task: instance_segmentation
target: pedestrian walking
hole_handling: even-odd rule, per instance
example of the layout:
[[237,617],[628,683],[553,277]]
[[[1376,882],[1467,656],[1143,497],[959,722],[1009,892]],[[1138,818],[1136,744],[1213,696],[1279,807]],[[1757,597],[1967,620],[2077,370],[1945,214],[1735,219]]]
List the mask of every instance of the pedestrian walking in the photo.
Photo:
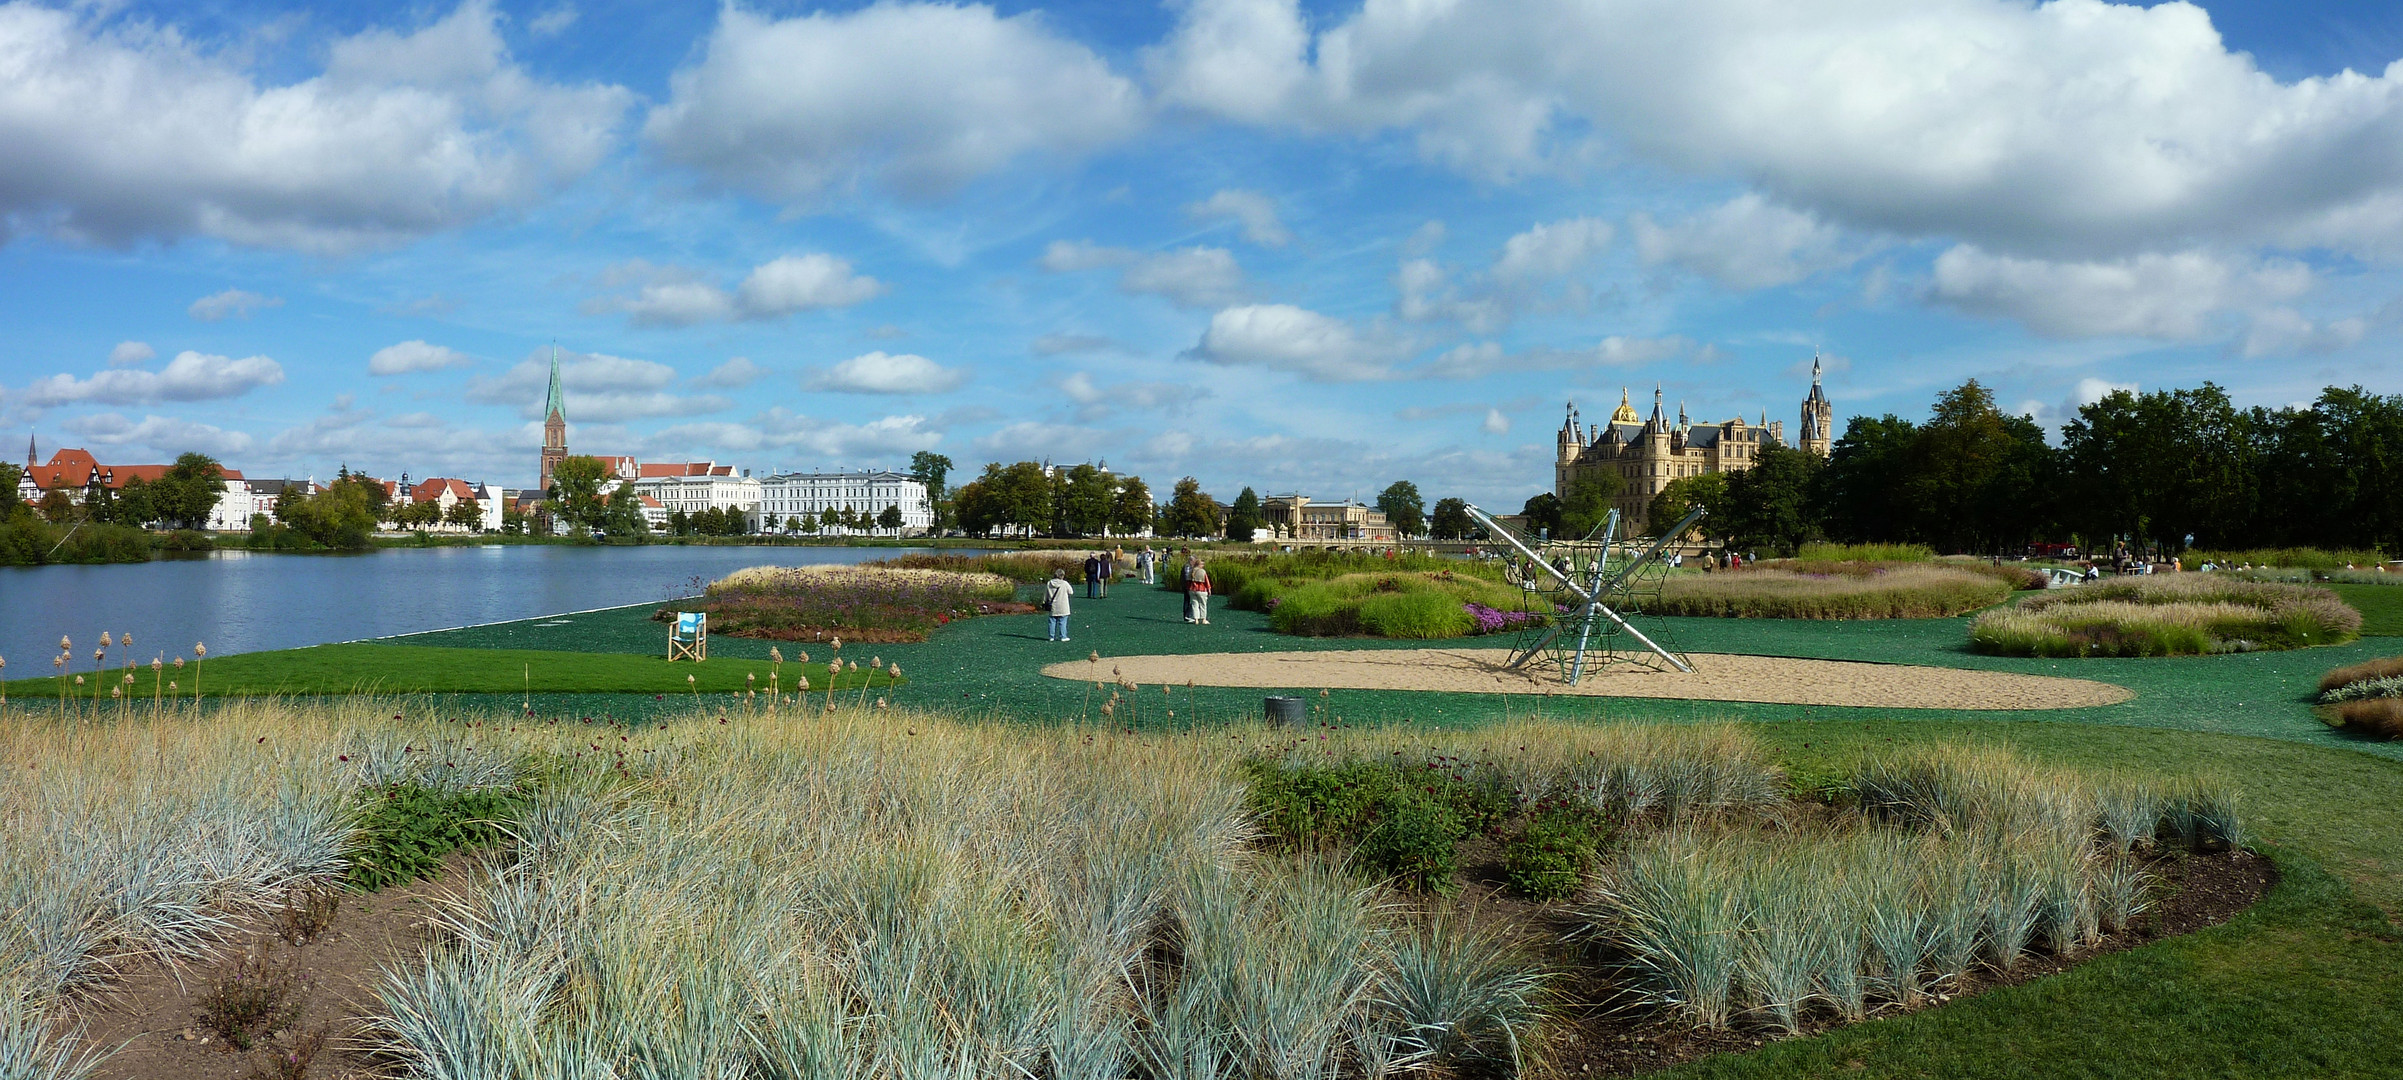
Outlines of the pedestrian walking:
[[1090,554],[1082,564],[1086,598],[1099,598],[1100,582],[1102,561],[1100,554]]
[[1105,599],[1111,579],[1117,571],[1122,553],[1105,550],[1098,554],[1100,595]]
[[1158,555],[1146,544],[1136,556],[1136,563],[1142,584],[1156,585],[1155,572]]
[[1043,605],[1049,616],[1047,641],[1069,642],[1068,621],[1071,611],[1071,598],[1074,590],[1062,569],[1055,569],[1053,578],[1044,584]]
[[1185,621],[1191,624],[1208,624],[1208,607],[1211,589],[1211,582],[1205,566],[1199,558],[1190,558],[1184,569],[1184,585],[1186,598]]

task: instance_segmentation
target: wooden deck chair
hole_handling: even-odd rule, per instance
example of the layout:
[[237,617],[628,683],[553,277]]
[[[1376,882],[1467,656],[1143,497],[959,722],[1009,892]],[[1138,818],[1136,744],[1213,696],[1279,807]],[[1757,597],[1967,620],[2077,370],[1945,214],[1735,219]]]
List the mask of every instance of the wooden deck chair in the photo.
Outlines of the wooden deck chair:
[[696,662],[705,661],[707,652],[707,637],[706,612],[678,612],[670,632],[668,661],[672,662],[680,658],[690,659]]

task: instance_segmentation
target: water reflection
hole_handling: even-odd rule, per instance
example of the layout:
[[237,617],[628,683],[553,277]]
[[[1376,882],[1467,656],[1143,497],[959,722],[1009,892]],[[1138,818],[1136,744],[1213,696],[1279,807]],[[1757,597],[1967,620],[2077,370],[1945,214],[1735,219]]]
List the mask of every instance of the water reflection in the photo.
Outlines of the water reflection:
[[654,547],[491,546],[384,550],[353,556],[291,556],[234,551],[130,565],[0,568],[0,650],[10,678],[47,675],[61,634],[73,638],[78,661],[86,661],[101,632],[135,634],[132,654],[112,652],[112,666],[121,658],[173,657],[204,640],[213,655],[293,647],[525,618],[545,614],[655,601],[688,594],[693,579],[709,580],[746,566],[858,562],[902,553],[894,548]]

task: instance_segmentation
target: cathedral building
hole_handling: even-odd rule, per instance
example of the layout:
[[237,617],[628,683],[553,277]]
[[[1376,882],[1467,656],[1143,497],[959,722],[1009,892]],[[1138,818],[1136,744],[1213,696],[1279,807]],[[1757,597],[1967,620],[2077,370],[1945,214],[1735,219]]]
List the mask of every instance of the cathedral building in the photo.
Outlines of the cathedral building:
[[[1622,514],[1622,535],[1643,535],[1652,525],[1647,520],[1651,500],[1676,479],[1710,473],[1738,472],[1751,467],[1768,445],[1786,445],[1783,422],[1770,422],[1764,413],[1759,424],[1749,424],[1740,416],[1717,424],[1695,425],[1688,420],[1682,403],[1674,423],[1667,418],[1659,389],[1649,418],[1638,415],[1626,393],[1607,423],[1582,427],[1575,404],[1570,402],[1564,427],[1558,432],[1554,491],[1563,498],[1580,478],[1610,469],[1620,479],[1616,505]],[[1820,363],[1814,358],[1811,389],[1802,404],[1799,449],[1825,457],[1832,450],[1832,407],[1822,391]]]

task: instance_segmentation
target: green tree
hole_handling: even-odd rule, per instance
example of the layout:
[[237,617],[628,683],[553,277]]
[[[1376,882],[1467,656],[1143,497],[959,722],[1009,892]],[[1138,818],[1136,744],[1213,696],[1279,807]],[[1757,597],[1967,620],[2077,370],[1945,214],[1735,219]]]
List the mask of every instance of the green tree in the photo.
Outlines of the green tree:
[[1992,392],[1973,379],[1938,396],[1929,421],[1920,427],[1911,448],[1902,493],[1919,512],[1919,531],[1942,551],[1991,553],[2031,531],[2041,492],[2032,489],[2040,474],[2049,473],[2048,450],[2032,421],[2015,424],[1997,409]]
[[291,512],[308,494],[305,484],[286,482],[279,492],[273,511],[274,520],[281,523],[289,523]]
[[1056,502],[1055,535],[1087,536],[1105,532],[1111,519],[1115,486],[1110,476],[1089,463],[1081,463],[1069,468],[1055,471]]
[[1609,469],[1585,469],[1573,474],[1568,487],[1559,500],[1559,535],[1569,538],[1582,538],[1592,534],[1604,521],[1615,503],[1622,482],[1616,471]]
[[947,475],[955,466],[951,459],[941,454],[923,450],[913,453],[908,474],[925,486],[930,509],[935,513],[935,526],[938,530],[948,524],[946,509],[948,505]]
[[1527,499],[1522,507],[1520,515],[1530,536],[1555,536],[1562,533],[1562,521],[1561,500],[1552,492],[1542,492]]
[[594,527],[612,538],[633,540],[637,542],[648,541],[651,530],[642,509],[640,497],[630,481],[621,480],[617,488],[606,497],[604,511]]
[[5,522],[15,517],[23,507],[18,488],[23,476],[23,469],[12,464],[0,462],[0,522]]
[[150,505],[147,509],[170,528],[203,529],[223,494],[223,470],[216,460],[204,454],[189,451],[180,456],[148,493]]
[[104,490],[101,504],[92,508],[94,519],[134,526],[143,526],[162,518],[154,505],[154,486],[141,477],[135,477],[111,497]]
[[1216,502],[1202,491],[1196,478],[1188,476],[1180,479],[1174,486],[1171,499],[1160,519],[1161,530],[1172,537],[1206,538],[1218,534],[1218,516]]
[[381,487],[363,478],[344,475],[321,492],[295,501],[286,518],[286,523],[314,544],[339,550],[358,550],[368,548],[377,520],[373,507],[378,503],[369,493],[381,496]]
[[1151,494],[1145,482],[1138,476],[1122,477],[1113,500],[1112,523],[1114,529],[1122,535],[1136,535],[1154,523],[1155,510]]
[[879,527],[892,531],[893,535],[897,536],[905,521],[903,513],[898,504],[889,504],[877,515],[876,523]]
[[462,499],[453,505],[447,516],[448,523],[473,531],[480,531],[483,519],[482,508],[475,499]]
[[1230,506],[1227,517],[1227,534],[1231,540],[1250,541],[1255,531],[1262,526],[1262,513],[1260,499],[1252,487],[1243,488]]
[[1833,445],[1813,500],[1823,509],[1826,530],[1832,539],[1848,542],[1922,542],[1928,539],[1919,528],[1920,512],[1910,497],[1906,478],[1918,436],[1918,425],[1889,413],[1879,417],[1854,417]]
[[1401,480],[1391,484],[1380,493],[1375,504],[1400,535],[1405,537],[1419,535],[1425,531],[1425,510],[1423,498],[1413,481]]
[[1655,496],[1647,508],[1647,521],[1654,535],[1672,527],[1698,505],[1705,510],[1705,518],[1693,528],[1705,538],[1719,538],[1724,535],[1717,527],[1726,514],[1729,472],[1709,472],[1674,479]]
[[1438,500],[1432,510],[1429,519],[1429,531],[1433,538],[1441,540],[1465,540],[1481,535],[1482,531],[1468,513],[1466,501],[1455,496]]
[[570,524],[588,529],[601,528],[606,515],[605,485],[612,473],[600,458],[584,455],[573,455],[562,460],[553,470],[552,499],[557,506],[561,518]]
[[1775,445],[1764,447],[1751,468],[1728,475],[1725,511],[1720,526],[1726,543],[1735,550],[1791,554],[1804,544],[1823,536],[1810,498],[1815,478],[1823,463],[1816,454]]

